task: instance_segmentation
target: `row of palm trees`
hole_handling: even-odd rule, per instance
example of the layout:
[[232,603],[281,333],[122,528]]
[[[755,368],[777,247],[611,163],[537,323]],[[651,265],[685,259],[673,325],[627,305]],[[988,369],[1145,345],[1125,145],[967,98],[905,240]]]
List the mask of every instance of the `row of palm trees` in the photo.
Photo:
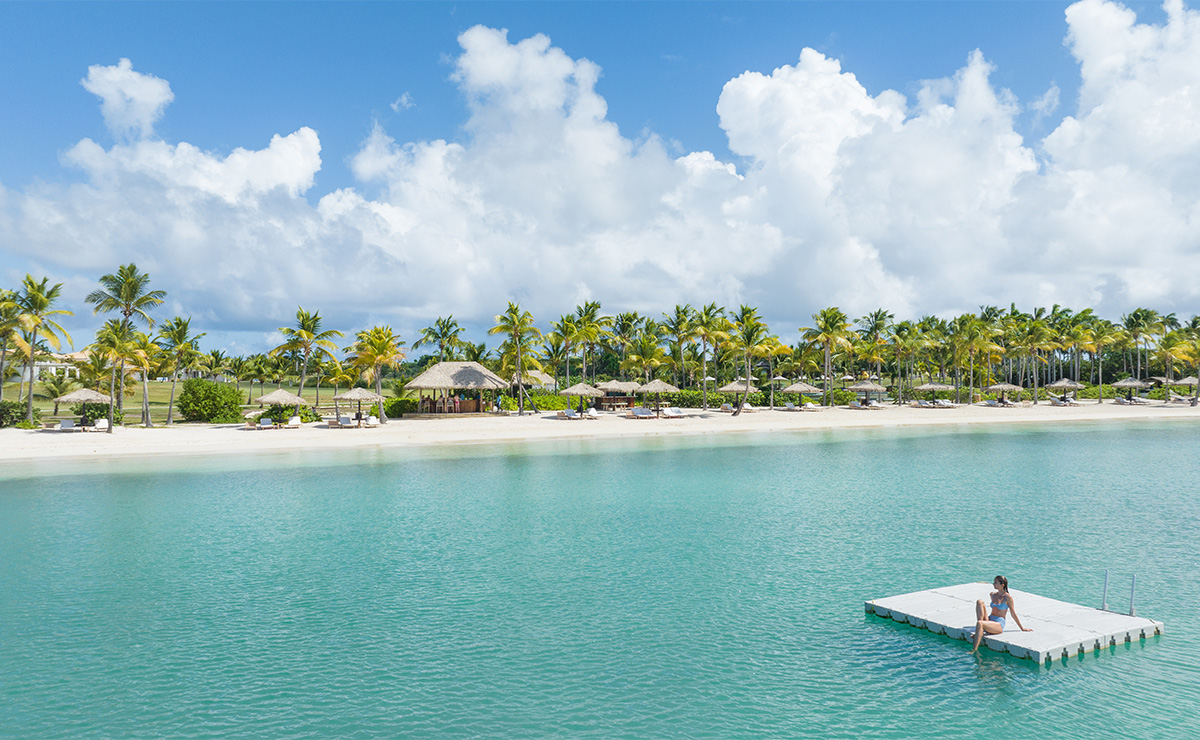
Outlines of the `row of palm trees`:
[[[730,310],[711,303],[698,308],[681,304],[656,318],[633,312],[605,315],[599,302],[587,301],[540,329],[531,313],[510,302],[488,333],[501,339],[495,351],[463,339],[465,329],[452,316],[438,317],[411,346],[436,350],[436,360],[476,360],[507,376],[522,379],[533,370],[549,370],[564,386],[576,379],[595,382],[601,377],[664,378],[680,388],[699,388],[707,408],[709,382],[755,376],[823,379],[827,405],[835,378],[889,377],[899,403],[913,386],[936,378],[953,381],[957,394],[1003,380],[1035,390],[1059,378],[1102,384],[1116,375],[1138,377],[1157,369],[1169,382],[1181,371],[1200,366],[1200,316],[1183,323],[1175,316],[1140,307],[1112,322],[1087,309],[1077,312],[1058,305],[1028,311],[990,306],[948,319],[932,316],[900,321],[883,308],[854,319],[837,307],[822,308],[786,344],[751,305]],[[149,277],[130,264],[100,278],[100,287],[84,299],[98,313],[118,314],[100,329],[79,372],[86,385],[105,377],[119,405],[129,376],[143,382],[143,423],[150,423],[145,382],[150,377],[172,377],[172,406],[177,378],[191,374],[261,383],[299,379],[300,394],[313,377],[319,398],[321,384],[336,388],[365,379],[381,394],[384,375],[405,360],[404,341],[386,325],[361,331],[338,358],[340,331],[324,328],[320,313],[298,308],[295,326],[278,328],[285,341],[264,354],[233,358],[216,349],[202,354],[189,318],[177,316],[163,323],[155,335],[151,311],[163,303],[165,291],[149,289]],[[0,293],[0,367],[10,355],[30,369],[39,355],[72,340],[57,321],[72,312],[57,308],[63,286],[28,276],[19,290]],[[32,388],[25,394],[32,419]]]
[[[269,352],[248,357],[228,357],[221,349],[202,354],[199,342],[206,334],[193,331],[190,318],[176,316],[157,326],[151,312],[165,301],[166,291],[149,289],[150,278],[132,263],[99,278],[100,287],[84,298],[96,314],[111,313],[120,315],[104,322],[87,348],[86,358],[74,363],[84,387],[100,390],[107,386],[108,395],[116,401],[109,408],[109,427],[111,431],[114,408],[123,410],[127,380],[138,379],[142,387],[141,424],[152,427],[148,385],[150,378],[171,377],[171,387],[166,424],[172,424],[177,383],[182,376],[232,377],[239,386],[242,380],[279,383],[298,374],[301,394],[312,371],[335,387],[352,384],[359,379],[375,383],[376,393],[382,395],[381,381],[386,368],[397,366],[404,358],[403,342],[386,324],[358,332],[340,360],[333,357],[337,348],[331,339],[344,336],[340,331],[323,329],[320,314],[299,308],[295,327],[280,327],[284,342]],[[73,313],[57,306],[62,296],[62,284],[50,285],[49,279],[27,276],[17,291],[0,291],[0,367],[7,378],[11,365],[24,366],[16,396],[25,396],[27,420],[33,421],[33,369],[36,363],[73,340],[58,320]],[[41,379],[44,391],[56,399],[70,390],[73,382],[64,375],[47,375]],[[0,382],[0,401],[5,395]]]

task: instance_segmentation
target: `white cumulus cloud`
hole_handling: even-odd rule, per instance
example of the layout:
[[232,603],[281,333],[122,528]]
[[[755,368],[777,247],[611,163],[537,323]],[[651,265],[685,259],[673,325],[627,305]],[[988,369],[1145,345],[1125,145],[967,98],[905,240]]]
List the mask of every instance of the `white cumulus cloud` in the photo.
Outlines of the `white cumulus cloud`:
[[165,107],[175,99],[168,82],[152,75],[145,74],[134,71],[130,59],[123,58],[114,66],[94,65],[89,67],[87,77],[81,80],[82,87],[102,99],[101,109],[106,125],[115,136],[122,137],[135,135],[143,137],[151,136],[154,124],[162,117]]
[[608,117],[607,102],[595,90],[602,69],[536,36],[513,42],[505,31],[478,26],[463,32],[452,78],[468,102],[464,141],[399,141],[378,122],[349,163],[361,186],[313,194],[322,144],[309,127],[274,137],[262,148],[219,153],[148,137],[171,94],[167,82],[133,72],[129,62],[89,70],[111,128],[140,135],[107,148],[85,138],[62,156],[85,176],[79,185],[0,189],[0,250],[72,274],[95,275],[132,259],[170,291],[177,306],[220,328],[258,331],[290,316],[298,302],[349,325],[386,319],[408,334],[439,314],[482,323],[515,299],[546,320],[586,299],[600,299],[607,309],[656,313],[682,301],[758,304],[786,339],[818,307],[837,304],[855,316],[882,305],[904,316],[972,310],[983,304],[1094,306],[1109,316],[1142,304],[1194,314],[1200,253],[1200,23],[1195,12],[1172,0],[1162,25],[1139,24],[1131,11],[1108,0],[1083,0],[1067,9],[1065,35],[1081,72],[1080,96],[1070,115],[1053,122],[1058,87],[1025,104],[1054,128],[1044,140],[1026,140],[1016,128],[1023,102],[993,84],[985,49],[968,55],[961,68],[919,84],[911,100],[893,90],[869,91],[836,60],[804,48],[795,63],[738,76],[724,86],[715,107],[740,167],[702,151],[673,156],[653,133],[628,137]]

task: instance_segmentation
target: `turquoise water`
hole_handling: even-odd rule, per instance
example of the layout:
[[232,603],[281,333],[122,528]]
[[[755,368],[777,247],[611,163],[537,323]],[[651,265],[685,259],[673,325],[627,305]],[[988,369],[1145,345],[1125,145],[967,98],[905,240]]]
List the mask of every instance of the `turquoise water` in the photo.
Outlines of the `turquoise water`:
[[[1200,429],[1188,424],[970,430],[893,430],[629,442],[607,440],[501,447],[108,463],[84,467],[8,466],[0,480],[0,736],[26,738],[154,737],[839,738],[1168,738],[1189,736],[1200,717],[1200,669],[1196,663],[1200,513]],[[1167,636],[1046,668],[992,653],[971,657],[963,644],[862,614],[865,599],[1006,574],[1015,588],[1097,605],[1105,567],[1113,571],[1113,602],[1127,598],[1128,575],[1138,574],[1138,613],[1167,621]]]

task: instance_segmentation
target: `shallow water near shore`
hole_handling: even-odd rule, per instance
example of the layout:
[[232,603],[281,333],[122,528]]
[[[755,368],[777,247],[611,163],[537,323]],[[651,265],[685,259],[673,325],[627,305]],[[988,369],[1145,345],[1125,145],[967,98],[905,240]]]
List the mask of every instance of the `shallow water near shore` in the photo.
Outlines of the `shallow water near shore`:
[[[892,429],[282,454],[10,466],[0,481],[0,737],[581,737],[1078,738],[1175,737],[1200,714],[1200,669],[1195,665],[1196,543],[1200,534],[1200,430],[1190,425],[1134,423],[969,429]],[[1105,568],[1111,569],[1110,605],[1127,600],[1129,575],[1138,574],[1137,612],[1167,622],[1166,637],[1045,668],[990,653],[971,658],[964,644],[862,614],[865,599],[1007,574],[1015,588],[1098,606]]]

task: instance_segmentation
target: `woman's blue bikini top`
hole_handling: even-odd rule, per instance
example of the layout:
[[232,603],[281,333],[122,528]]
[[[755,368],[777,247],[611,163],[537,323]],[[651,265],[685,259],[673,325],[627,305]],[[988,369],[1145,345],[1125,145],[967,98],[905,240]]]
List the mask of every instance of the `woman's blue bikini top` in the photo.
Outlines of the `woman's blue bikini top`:
[[1006,603],[997,604],[992,602],[990,605],[993,609],[1001,611],[1006,611],[1010,606]]

